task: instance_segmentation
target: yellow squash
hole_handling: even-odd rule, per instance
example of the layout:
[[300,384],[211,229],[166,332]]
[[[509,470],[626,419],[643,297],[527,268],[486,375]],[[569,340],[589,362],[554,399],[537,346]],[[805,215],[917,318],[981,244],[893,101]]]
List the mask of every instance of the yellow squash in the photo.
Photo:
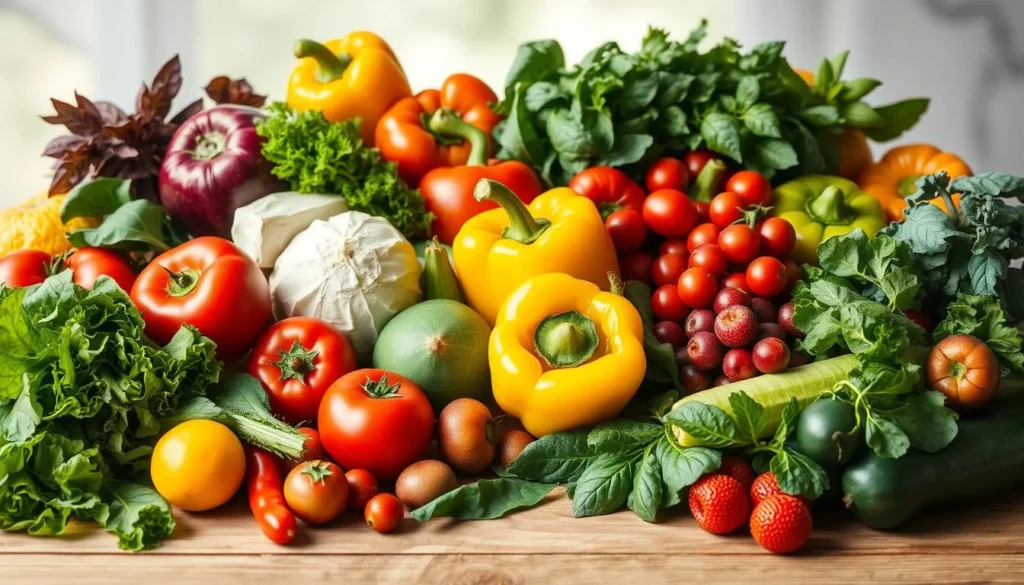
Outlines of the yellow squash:
[[43,192],[16,206],[0,211],[0,256],[20,250],[33,249],[56,255],[69,251],[71,247],[65,234],[75,230],[95,227],[100,224],[100,219],[75,219],[65,224],[60,221],[60,209],[66,195],[48,196]]

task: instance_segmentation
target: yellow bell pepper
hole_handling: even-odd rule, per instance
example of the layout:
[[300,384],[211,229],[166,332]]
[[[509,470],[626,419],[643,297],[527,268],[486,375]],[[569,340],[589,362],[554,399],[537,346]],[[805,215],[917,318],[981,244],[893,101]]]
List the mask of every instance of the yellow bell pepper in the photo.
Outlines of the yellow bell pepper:
[[294,53],[300,60],[289,78],[285,104],[298,111],[320,110],[328,121],[340,121],[361,118],[361,132],[364,143],[373,147],[377,122],[396,101],[413,95],[403,70],[389,45],[377,35],[359,30],[341,38],[320,43],[305,38],[295,42]]
[[489,341],[489,362],[494,396],[498,405],[507,413],[520,419],[525,429],[536,437],[573,428],[592,425],[615,417],[635,394],[645,375],[646,361],[643,346],[643,324],[638,312],[624,296],[610,292],[602,292],[595,284],[563,274],[551,273],[531,278],[512,293],[502,307]]
[[618,261],[613,244],[606,230],[600,213],[592,201],[567,188],[556,188],[537,196],[528,207],[508,188],[494,180],[481,179],[473,192],[477,201],[493,201],[501,208],[484,212],[471,218],[462,226],[453,243],[454,264],[468,304],[493,325],[502,303],[509,294],[527,280],[536,275],[558,272],[595,283],[604,290],[610,290],[607,273],[619,274]]

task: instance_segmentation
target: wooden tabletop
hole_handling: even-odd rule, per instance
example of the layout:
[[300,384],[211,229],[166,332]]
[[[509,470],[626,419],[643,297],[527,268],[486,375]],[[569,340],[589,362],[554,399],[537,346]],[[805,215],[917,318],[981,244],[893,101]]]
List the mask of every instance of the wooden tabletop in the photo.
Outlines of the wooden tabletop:
[[975,583],[1024,581],[1024,496],[1012,495],[974,507],[926,513],[900,532],[876,532],[859,525],[840,511],[817,514],[811,542],[798,555],[774,556],[757,547],[747,532],[722,538],[703,532],[682,510],[651,526],[626,511],[600,518],[572,519],[567,499],[555,493],[539,507],[498,520],[460,523],[439,519],[422,526],[408,517],[396,534],[378,535],[352,515],[322,529],[303,528],[300,539],[290,547],[275,546],[262,535],[241,501],[209,514],[178,513],[176,533],[161,548],[142,554],[120,553],[113,537],[88,526],[75,526],[72,533],[55,539],[0,533],[0,583],[131,583],[147,585],[166,583],[230,583],[296,585],[303,583],[435,583],[454,584],[583,583],[654,584],[719,583]]

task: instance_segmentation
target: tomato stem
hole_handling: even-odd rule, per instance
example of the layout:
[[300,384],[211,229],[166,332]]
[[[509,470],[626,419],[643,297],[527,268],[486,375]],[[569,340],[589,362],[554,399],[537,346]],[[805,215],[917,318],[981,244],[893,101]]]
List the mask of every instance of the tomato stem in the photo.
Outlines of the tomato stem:
[[401,383],[397,383],[392,385],[388,384],[387,377],[386,371],[379,380],[373,380],[368,376],[366,380],[361,387],[371,398],[386,398],[401,397],[398,393]]
[[171,280],[167,288],[167,293],[173,297],[183,297],[188,295],[196,288],[200,276],[199,272],[191,268],[187,268],[179,272],[174,272],[167,268],[163,267]]
[[294,341],[290,349],[286,350],[279,350],[279,360],[271,363],[279,369],[281,374],[280,381],[284,381],[292,379],[303,381],[308,374],[315,370],[314,360],[318,357],[320,352],[314,349],[307,349],[301,345],[298,341]]

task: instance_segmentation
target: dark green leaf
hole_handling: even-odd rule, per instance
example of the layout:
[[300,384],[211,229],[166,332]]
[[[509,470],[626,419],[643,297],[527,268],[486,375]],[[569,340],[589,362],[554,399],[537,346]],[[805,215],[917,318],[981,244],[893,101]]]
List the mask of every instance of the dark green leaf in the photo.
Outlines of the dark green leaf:
[[952,442],[958,433],[957,414],[944,406],[945,396],[939,392],[929,391],[916,394],[910,397],[905,404],[891,413],[890,417],[909,439],[912,447],[931,453],[938,452]]
[[903,457],[910,445],[910,440],[906,433],[894,422],[883,415],[875,414],[865,420],[865,438],[868,445],[881,457],[893,459]]
[[484,520],[498,518],[514,510],[531,507],[541,502],[554,488],[557,484],[551,483],[539,483],[513,478],[498,478],[482,480],[462,486],[437,498],[421,507],[411,512],[411,516],[419,522],[425,522],[436,517],[449,517],[460,520]]
[[76,247],[95,246],[140,251],[148,250],[165,251],[170,248],[165,239],[164,229],[166,218],[163,208],[145,200],[136,200],[122,205],[104,219],[103,223],[95,228],[79,230],[71,233],[68,238],[72,245]]
[[612,513],[624,505],[633,485],[633,466],[629,459],[609,454],[602,454],[590,464],[576,482],[572,502],[573,516],[578,518]]
[[1016,176],[1008,173],[996,172],[990,172],[977,175],[960,177],[951,182],[950,189],[955,192],[974,195],[986,195],[996,197],[1019,197],[1024,191],[1024,177]]
[[879,80],[868,78],[858,78],[843,82],[843,89],[840,95],[840,99],[845,102],[859,101],[883,83]]
[[623,166],[636,162],[642,159],[654,142],[653,136],[643,134],[627,134],[618,136],[612,149],[598,160],[601,165],[616,167]]
[[662,425],[651,422],[626,419],[616,419],[598,425],[587,433],[587,443],[591,451],[598,454],[607,453],[627,455],[643,449],[665,434]]
[[833,126],[839,123],[839,112],[835,106],[827,105],[817,105],[805,109],[799,113],[799,118],[812,125],[820,127],[825,126]]
[[527,109],[531,112],[537,112],[560,101],[563,107],[567,106],[573,95],[555,83],[543,81],[540,82],[534,83],[527,88],[525,94],[525,101]]
[[777,446],[783,446],[788,437],[795,430],[801,411],[800,403],[793,396],[783,409],[782,418],[771,443]]
[[98,178],[77,185],[69,191],[61,206],[60,213],[61,221],[66,223],[75,218],[86,217],[101,217],[111,214],[123,205],[131,201],[131,181],[127,179],[103,178]]
[[171,535],[176,524],[169,504],[151,487],[135,484],[118,484],[110,492],[109,514],[104,525],[108,531],[116,534],[119,539],[119,547],[125,550],[136,551],[154,548],[163,540]]
[[763,406],[744,392],[733,392],[728,398],[740,439],[748,444],[756,444],[767,423]]
[[668,136],[675,137],[686,136],[689,132],[686,114],[678,106],[672,106],[665,109],[662,113],[662,123],[664,131]]
[[701,133],[710,150],[723,154],[737,161],[742,163],[742,145],[739,124],[735,118],[726,114],[716,112],[712,112],[705,117],[701,124]]
[[930,101],[926,98],[915,98],[906,100],[885,106],[877,107],[875,111],[882,120],[882,125],[870,128],[865,128],[865,133],[868,137],[877,142],[886,142],[896,139],[915,125],[928,108]]
[[781,449],[771,460],[769,466],[783,492],[794,495],[802,495],[813,500],[819,497],[829,486],[828,477],[824,470],[813,461],[805,456],[790,449]]
[[659,459],[654,449],[655,445],[651,444],[644,452],[635,470],[632,491],[629,498],[629,506],[637,516],[646,522],[654,522],[663,500],[663,479]]
[[796,166],[799,162],[796,153],[791,144],[783,140],[773,139],[759,139],[754,144],[753,154],[766,168],[773,169],[787,169]]
[[884,119],[871,107],[863,102],[851,102],[840,107],[840,115],[848,125],[858,128],[867,128],[876,127],[884,124]]
[[588,449],[586,429],[556,433],[544,436],[529,444],[525,449],[506,469],[509,474],[519,478],[546,483],[566,483],[575,482],[587,467],[597,456]]
[[539,138],[526,104],[525,95],[528,86],[521,84],[517,84],[510,102],[508,118],[503,123],[501,132],[496,134],[499,143],[510,158],[533,164],[537,164],[544,159],[543,146]]
[[618,101],[618,105],[622,112],[627,115],[636,113],[641,111],[653,102],[657,94],[659,86],[657,76],[652,74],[644,74],[630,79],[623,89]]
[[955,227],[950,217],[935,205],[919,205],[906,210],[907,220],[901,226],[894,237],[899,241],[907,242],[915,254],[933,254],[943,252],[949,249],[953,238],[960,237],[960,233]]
[[706,405],[698,401],[688,401],[680,405],[666,415],[665,421],[681,428],[687,433],[699,440],[707,447],[720,448],[743,446],[747,444],[742,440],[735,421],[724,410],[712,405]]
[[685,448],[676,446],[666,438],[659,442],[655,448],[661,470],[663,483],[662,496],[662,507],[667,508],[680,503],[680,492],[697,481],[704,474],[718,469],[721,464],[721,452],[716,450],[702,447]]
[[756,76],[748,75],[741,78],[736,91],[735,98],[740,109],[746,109],[758,102],[760,95],[760,85]]
[[[507,74],[505,82],[506,100],[511,100],[515,86],[520,83],[528,84],[547,79],[565,67],[564,54],[560,45],[557,41],[548,39],[524,43],[519,46],[514,62]],[[501,112],[507,114],[512,110]]]
[[745,111],[742,117],[744,124],[749,131],[757,136],[773,138],[781,138],[781,127],[777,116],[774,110],[767,104],[756,104]]
[[1005,259],[999,254],[992,252],[986,252],[979,254],[973,254],[968,262],[967,269],[973,293],[986,295],[998,295],[998,286],[1007,268]]

